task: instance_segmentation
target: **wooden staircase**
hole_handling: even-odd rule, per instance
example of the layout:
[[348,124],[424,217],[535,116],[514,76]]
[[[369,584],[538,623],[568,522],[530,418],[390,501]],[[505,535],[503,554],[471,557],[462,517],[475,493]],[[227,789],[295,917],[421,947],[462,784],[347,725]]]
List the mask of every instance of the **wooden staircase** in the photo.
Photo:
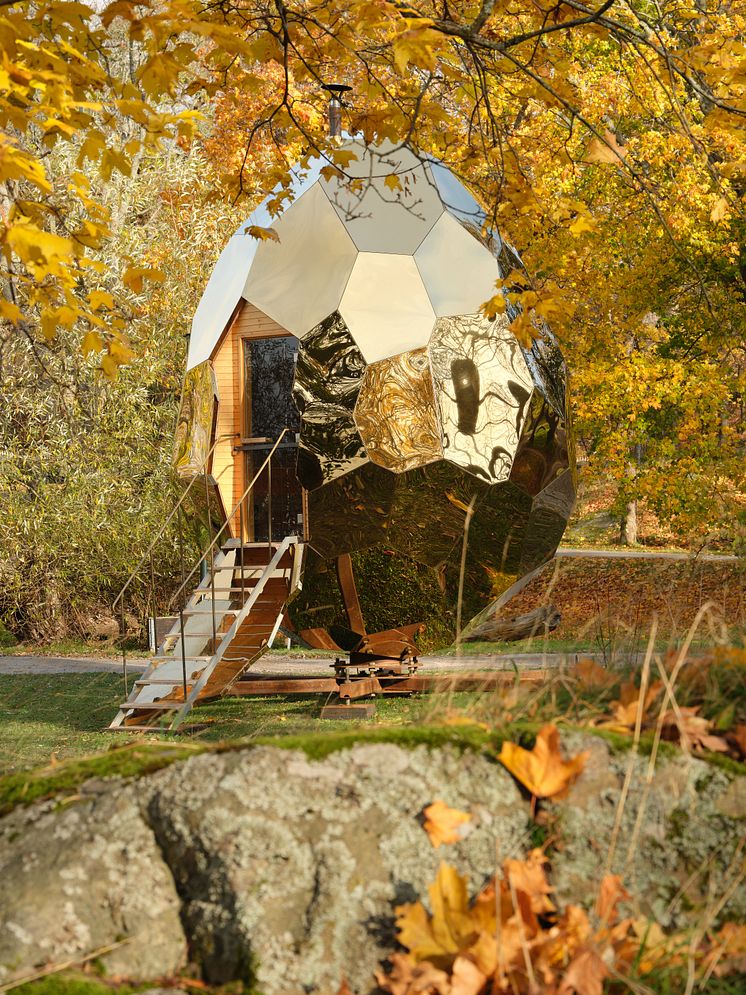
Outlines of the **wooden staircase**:
[[196,703],[224,695],[245,670],[270,647],[280,626],[288,598],[299,586],[303,546],[294,535],[279,542],[245,543],[231,538],[222,545],[207,575],[193,592],[176,623],[168,634],[142,677],[135,681],[131,691],[109,728],[124,731],[176,730]]

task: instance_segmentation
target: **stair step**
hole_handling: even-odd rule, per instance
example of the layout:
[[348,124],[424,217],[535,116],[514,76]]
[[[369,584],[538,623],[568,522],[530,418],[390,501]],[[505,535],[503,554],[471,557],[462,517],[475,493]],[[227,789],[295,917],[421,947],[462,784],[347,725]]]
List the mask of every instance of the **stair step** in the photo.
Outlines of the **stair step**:
[[127,702],[119,705],[120,710],[143,710],[147,711],[156,710],[180,710],[184,705],[183,701],[177,702],[173,702],[166,699],[161,701],[147,703]]
[[130,724],[131,725],[110,726],[107,731],[122,732],[140,732],[161,733],[167,730],[151,725],[147,726]]
[[[183,686],[183,682],[182,677],[178,676],[172,679],[156,678],[148,680],[144,679],[134,681],[134,685],[139,687],[160,685],[165,686]],[[188,687],[193,685],[197,682],[198,678],[188,677],[187,682]]]
[[[209,662],[212,658],[212,656],[185,656],[184,658],[179,654],[174,654],[169,656],[163,655],[150,658],[151,663],[162,663],[165,661],[173,661],[175,660],[179,662]],[[191,633],[184,634],[189,637]]]

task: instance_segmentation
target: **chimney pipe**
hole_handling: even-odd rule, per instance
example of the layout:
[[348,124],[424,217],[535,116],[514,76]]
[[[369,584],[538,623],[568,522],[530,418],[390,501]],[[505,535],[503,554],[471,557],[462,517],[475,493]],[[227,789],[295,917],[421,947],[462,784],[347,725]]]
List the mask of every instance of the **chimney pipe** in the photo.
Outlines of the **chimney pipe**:
[[342,84],[324,84],[323,87],[330,95],[328,111],[329,129],[329,133],[331,137],[340,137],[342,133],[342,109],[344,105],[342,101],[342,95],[347,92],[351,91],[352,87]]

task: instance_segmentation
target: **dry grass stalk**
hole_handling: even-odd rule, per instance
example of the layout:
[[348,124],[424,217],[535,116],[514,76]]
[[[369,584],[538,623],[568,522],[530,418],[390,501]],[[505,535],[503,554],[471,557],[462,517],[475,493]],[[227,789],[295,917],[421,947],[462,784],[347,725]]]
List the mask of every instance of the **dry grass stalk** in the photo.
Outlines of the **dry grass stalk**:
[[618,838],[621,828],[622,820],[638,754],[639,745],[650,673],[650,668],[658,625],[658,617],[654,614],[642,669],[640,690],[632,745],[618,804],[615,819],[603,872],[604,875],[610,872],[615,855]]

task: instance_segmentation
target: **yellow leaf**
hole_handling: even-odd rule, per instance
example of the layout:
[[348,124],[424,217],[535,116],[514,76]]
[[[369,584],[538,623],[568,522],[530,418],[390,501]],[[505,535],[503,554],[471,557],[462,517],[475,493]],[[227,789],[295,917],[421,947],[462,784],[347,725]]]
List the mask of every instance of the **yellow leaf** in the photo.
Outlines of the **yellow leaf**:
[[473,506],[468,505],[455,496],[452,492],[446,491],[445,496],[449,502],[460,510],[467,514],[471,514],[473,510]]
[[358,157],[354,152],[348,149],[340,148],[334,148],[330,154],[335,164],[341,167],[342,169],[346,169],[352,161],[357,161]]
[[570,233],[576,237],[586,232],[593,231],[596,226],[595,220],[587,215],[580,213],[570,225],[569,228]]
[[320,174],[328,183],[333,179],[341,179],[345,176],[338,167],[333,165],[326,165],[320,169]]
[[719,197],[715,202],[711,210],[710,217],[711,221],[716,224],[725,219],[727,215],[729,205],[727,199],[724,197]]
[[81,348],[84,356],[86,357],[93,352],[101,352],[104,348],[104,342],[98,334],[98,332],[90,331],[85,334],[82,341]]
[[431,917],[419,902],[400,906],[395,909],[399,943],[406,947],[417,961],[431,960],[438,965],[449,964],[460,951],[465,948],[477,932],[474,918],[470,916],[466,880],[451,866],[441,862],[435,882],[429,888],[432,912]]
[[53,340],[56,336],[57,329],[58,325],[57,320],[57,316],[55,311],[42,311],[40,318],[40,323],[42,332],[45,338],[49,341]]
[[471,816],[467,813],[449,807],[442,800],[437,800],[423,810],[425,818],[424,829],[428,834],[434,848],[438,849],[442,843],[458,843],[464,836],[458,828],[471,821]]
[[101,367],[104,373],[108,379],[113,380],[116,378],[119,364],[114,360],[112,356],[107,354],[102,358]]
[[111,310],[114,306],[114,299],[111,294],[105,291],[96,290],[89,293],[89,303],[92,310],[96,311],[103,307]]
[[22,313],[16,304],[4,299],[0,299],[0,316],[5,319],[17,323],[22,320]]
[[384,178],[384,185],[392,191],[401,190],[402,186],[399,178],[396,173],[391,173]]
[[533,750],[527,751],[518,745],[508,741],[504,742],[498,760],[536,797],[556,797],[564,793],[571,783],[580,775],[590,754],[586,752],[581,753],[567,761],[563,760],[559,747],[559,732],[554,724],[548,724],[539,731]]
[[274,228],[268,228],[256,225],[251,225],[245,230],[250,236],[262,241],[267,240],[280,241],[279,235],[277,233]]
[[139,266],[132,266],[127,268],[123,274],[122,279],[125,285],[134,292],[138,293],[142,292],[144,280],[149,280],[153,282],[159,282],[163,280],[164,276],[163,272],[159,269]]
[[423,18],[418,20],[417,26],[403,31],[395,39],[393,43],[393,54],[395,68],[400,75],[404,74],[411,62],[418,68],[431,70],[435,69],[437,50],[443,45],[443,38],[439,33],[429,26],[430,22]]
[[119,366],[131,361],[134,356],[133,350],[122,339],[114,338],[109,342],[109,354]]
[[6,238],[11,249],[25,262],[39,265],[50,264],[59,260],[70,259],[73,255],[74,249],[72,241],[52,233],[44,231],[29,223],[15,223],[8,228]]
[[482,305],[481,309],[487,319],[493,319],[499,314],[503,314],[506,309],[506,300],[503,293],[499,292]]
[[586,163],[618,164],[625,159],[623,148],[617,141],[615,134],[607,129],[604,133],[604,141],[595,136],[589,144],[586,153]]

